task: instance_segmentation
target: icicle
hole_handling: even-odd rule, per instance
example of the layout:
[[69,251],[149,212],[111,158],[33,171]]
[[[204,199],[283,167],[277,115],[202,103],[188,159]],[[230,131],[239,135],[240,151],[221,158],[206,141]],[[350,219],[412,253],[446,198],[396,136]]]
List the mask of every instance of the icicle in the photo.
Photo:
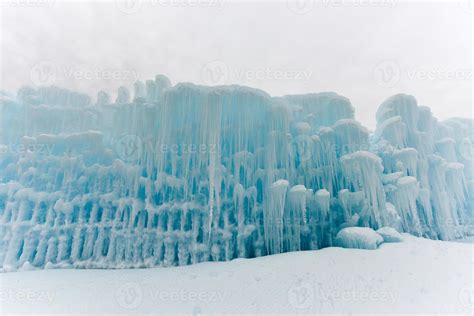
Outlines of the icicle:
[[283,249],[283,242],[284,224],[283,219],[285,207],[286,195],[289,184],[287,180],[278,180],[271,185],[268,194],[267,208],[264,214],[264,221],[265,243],[268,254],[282,253]]
[[341,162],[344,169],[344,174],[351,186],[356,190],[362,190],[364,193],[370,207],[371,219],[371,224],[376,228],[383,226],[386,215],[386,202],[385,193],[383,189],[381,178],[383,169],[380,158],[369,152],[363,151],[357,151],[357,152],[341,157]]
[[128,88],[119,86],[114,104],[106,92],[100,91],[94,104],[87,95],[56,87],[21,87],[16,96],[2,93],[0,107],[0,270],[14,270],[31,265],[37,267],[123,268],[180,265],[326,247],[333,245],[338,229],[355,226],[387,226],[432,238],[451,239],[464,235],[473,219],[474,189],[472,160],[473,120],[456,118],[438,122],[427,107],[418,106],[414,97],[405,95],[393,96],[383,103],[377,112],[377,127],[373,135],[354,119],[354,109],[348,99],[331,92],[273,97],[260,90],[238,86],[205,87],[186,83],[173,86],[168,78],[160,74],[153,79],[134,83],[132,100]]

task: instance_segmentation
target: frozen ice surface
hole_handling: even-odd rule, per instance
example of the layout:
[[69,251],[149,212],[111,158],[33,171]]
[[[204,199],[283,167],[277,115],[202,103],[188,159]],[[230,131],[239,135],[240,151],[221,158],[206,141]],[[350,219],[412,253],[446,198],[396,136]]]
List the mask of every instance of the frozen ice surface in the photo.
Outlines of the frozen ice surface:
[[384,241],[383,237],[376,232],[370,227],[347,227],[339,231],[336,236],[336,245],[340,246],[344,248],[366,249],[371,250],[376,249]]
[[167,77],[159,75],[153,80],[135,83],[132,89],[120,86],[115,97],[100,90],[95,100],[84,94],[55,87],[22,87],[15,96],[2,93],[0,103],[0,263],[4,271],[47,267],[114,268],[184,265],[207,261],[222,261],[294,251],[318,249],[335,245],[336,235],[341,229],[356,226],[378,229],[387,226],[419,236],[447,240],[466,236],[473,230],[473,119],[454,118],[439,123],[426,106],[418,106],[415,97],[398,94],[385,101],[377,112],[377,129],[372,133],[354,119],[354,109],[348,99],[331,92],[275,97],[260,90],[239,86],[207,87],[184,83],[173,86]]
[[383,237],[383,241],[386,242],[399,242],[403,241],[403,237],[402,236],[398,231],[391,227],[380,227],[376,232]]

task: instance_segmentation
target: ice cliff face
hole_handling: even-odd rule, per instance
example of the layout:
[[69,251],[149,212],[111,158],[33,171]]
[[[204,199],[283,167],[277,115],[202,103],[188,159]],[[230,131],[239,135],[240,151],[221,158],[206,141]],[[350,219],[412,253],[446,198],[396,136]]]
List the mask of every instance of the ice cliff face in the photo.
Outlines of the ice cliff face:
[[104,92],[99,92],[94,105],[88,96],[55,87],[21,88],[15,98],[3,93],[0,105],[0,261],[4,271],[27,267],[89,267],[110,268],[182,265],[327,247],[335,244],[335,235],[342,227],[367,226],[376,229],[384,226],[435,239],[452,239],[470,233],[473,221],[473,121],[469,119],[454,119],[438,122],[427,107],[418,106],[414,96],[395,95],[382,104],[376,114],[377,127],[373,134],[354,120],[354,110],[349,100],[334,93],[296,95],[274,98],[262,91],[240,86],[203,87],[190,84],[179,84],[173,87],[165,76],[157,76],[155,80],[135,83],[133,94],[125,87],[119,87],[115,102]]

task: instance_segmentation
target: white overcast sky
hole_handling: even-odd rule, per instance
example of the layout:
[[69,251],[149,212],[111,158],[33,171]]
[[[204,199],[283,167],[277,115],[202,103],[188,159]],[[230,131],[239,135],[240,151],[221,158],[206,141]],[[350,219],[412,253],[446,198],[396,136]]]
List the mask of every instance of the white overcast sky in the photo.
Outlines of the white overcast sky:
[[375,111],[382,101],[396,93],[414,94],[420,105],[430,106],[436,117],[443,119],[453,116],[472,117],[472,20],[474,15],[468,1],[430,2],[406,2],[398,0],[365,0],[353,1],[309,0],[296,2],[274,1],[237,3],[224,0],[155,0],[151,2],[129,2],[127,7],[124,3],[65,2],[50,0],[8,0],[1,5],[1,89],[12,92],[25,84],[49,83],[85,92],[94,97],[99,90],[105,90],[113,96],[120,85],[132,86],[135,78],[146,80],[160,73],[168,76],[173,84],[186,81],[201,84],[240,84],[262,89],[273,96],[328,91],[334,91],[349,98],[356,109],[356,118],[371,129],[375,127]]

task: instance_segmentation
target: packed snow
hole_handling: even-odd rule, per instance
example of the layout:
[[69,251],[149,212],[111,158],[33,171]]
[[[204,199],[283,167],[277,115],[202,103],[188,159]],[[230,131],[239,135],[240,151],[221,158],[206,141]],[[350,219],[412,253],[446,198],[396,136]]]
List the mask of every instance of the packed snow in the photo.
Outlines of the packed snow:
[[341,247],[345,248],[366,249],[376,249],[384,241],[383,237],[372,229],[368,227],[348,227],[339,231],[336,237],[336,244]]
[[375,231],[383,238],[383,242],[399,242],[403,241],[403,238],[401,234],[393,228],[391,227],[383,227]]
[[0,104],[0,264],[2,271],[52,267],[97,268],[124,268],[186,265],[209,261],[227,261],[237,258],[249,258],[294,251],[319,249],[336,245],[336,236],[341,229],[360,226],[375,230],[387,226],[403,232],[434,239],[449,240],[472,234],[473,214],[473,119],[455,118],[440,122],[412,96],[400,94],[387,99],[376,112],[377,128],[373,133],[356,121],[350,100],[333,92],[273,97],[260,90],[239,86],[208,87],[185,83],[174,85],[166,77],[159,75],[154,79],[136,83],[131,93],[127,87],[119,87],[115,98],[100,90],[94,100],[85,94],[56,87],[23,87],[13,95],[2,92]]
[[350,313],[373,314],[387,313],[460,314],[471,315],[473,308],[474,299],[472,273],[474,265],[473,244],[437,241],[413,237],[405,234],[403,243],[383,243],[377,250],[342,249],[333,247],[315,251],[295,252],[250,259],[236,259],[229,262],[210,262],[181,267],[123,270],[56,270],[26,271],[0,274],[1,308],[3,313],[53,314],[58,313],[111,314],[245,314],[291,314]]

